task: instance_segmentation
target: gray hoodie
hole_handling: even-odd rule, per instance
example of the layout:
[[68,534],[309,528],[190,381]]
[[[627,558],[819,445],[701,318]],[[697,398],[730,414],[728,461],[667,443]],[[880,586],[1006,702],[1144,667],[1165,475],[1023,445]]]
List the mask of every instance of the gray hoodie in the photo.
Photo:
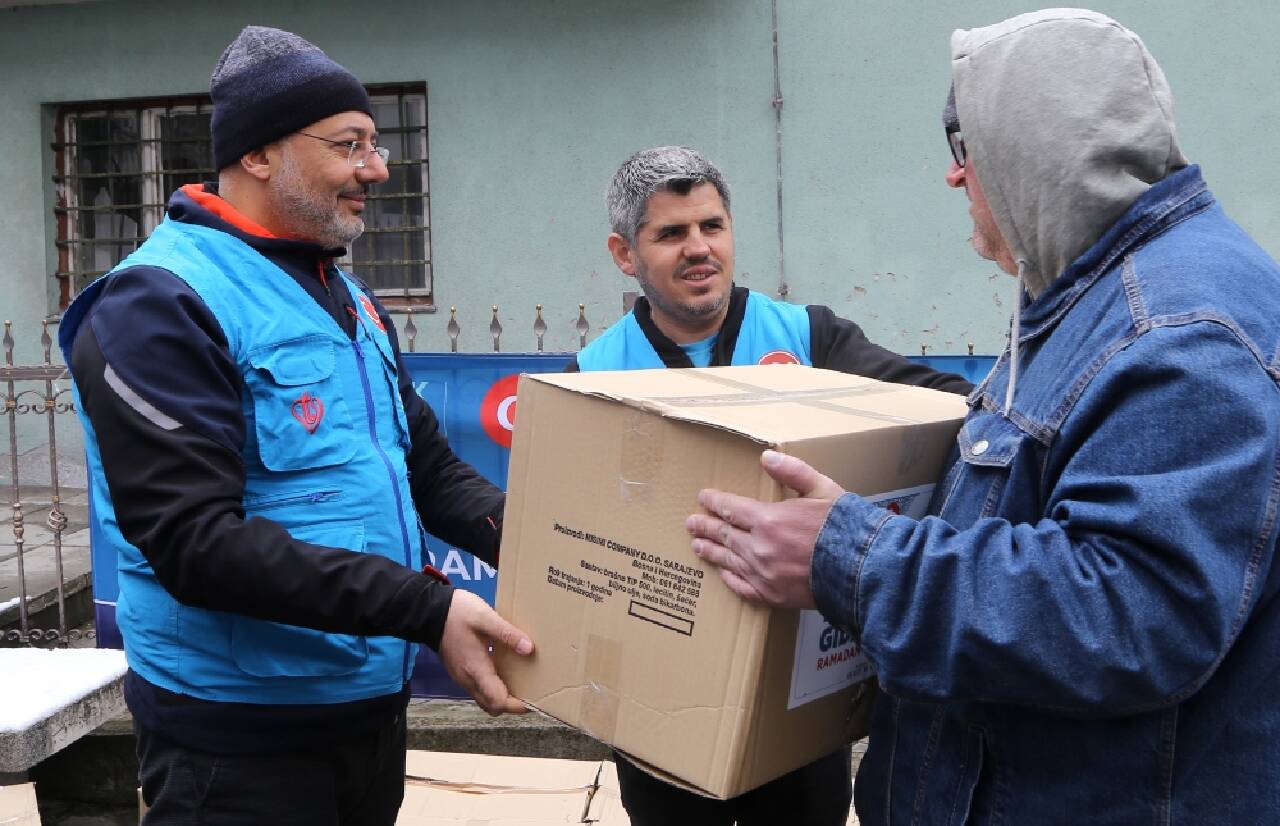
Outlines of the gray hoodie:
[[1138,36],[1104,15],[1080,9],[1050,9],[1021,15],[985,28],[954,31],[951,41],[956,109],[968,152],[1001,234],[1019,263],[1024,287],[1034,300],[1076,259],[1091,246],[1149,186],[1188,164],[1178,146],[1174,127],[1172,94],[1163,73]]

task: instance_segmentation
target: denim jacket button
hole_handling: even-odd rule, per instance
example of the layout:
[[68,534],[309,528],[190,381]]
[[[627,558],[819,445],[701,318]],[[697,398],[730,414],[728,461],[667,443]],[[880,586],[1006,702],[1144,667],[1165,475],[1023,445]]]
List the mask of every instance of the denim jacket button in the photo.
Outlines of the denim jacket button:
[[989,447],[989,442],[986,440],[981,440],[972,445],[972,454],[976,456],[985,453]]

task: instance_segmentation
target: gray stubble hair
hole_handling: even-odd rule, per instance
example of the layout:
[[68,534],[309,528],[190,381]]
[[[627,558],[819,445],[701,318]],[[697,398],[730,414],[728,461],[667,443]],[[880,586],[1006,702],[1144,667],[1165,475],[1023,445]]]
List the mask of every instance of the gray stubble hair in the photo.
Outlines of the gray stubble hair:
[[660,146],[638,151],[625,161],[616,172],[607,190],[606,203],[612,230],[620,235],[630,244],[634,244],[637,231],[644,222],[649,199],[658,191],[672,191],[682,195],[687,194],[696,185],[709,182],[715,187],[728,214],[730,210],[729,188],[718,168],[696,151],[682,146]]

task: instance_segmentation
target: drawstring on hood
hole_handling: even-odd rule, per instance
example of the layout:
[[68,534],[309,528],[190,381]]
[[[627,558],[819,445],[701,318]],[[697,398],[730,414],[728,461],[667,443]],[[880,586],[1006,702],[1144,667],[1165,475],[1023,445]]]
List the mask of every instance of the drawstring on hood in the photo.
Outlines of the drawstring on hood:
[[951,40],[955,109],[969,155],[974,158],[994,220],[1019,267],[1021,286],[1033,301],[1106,231],[1148,187],[1187,165],[1176,140],[1171,91],[1160,69],[1137,35],[1102,14],[1078,9],[1051,9],[1018,16],[989,27],[954,32]]
[[1026,265],[1026,260],[1020,258],[1017,262],[1017,282],[1014,306],[1010,327],[1009,349],[1010,353],[1010,365],[1003,412],[1006,416],[1010,414],[1017,384],[1019,363],[1019,342],[1021,335],[1021,325],[1020,320],[1023,306],[1024,276]]

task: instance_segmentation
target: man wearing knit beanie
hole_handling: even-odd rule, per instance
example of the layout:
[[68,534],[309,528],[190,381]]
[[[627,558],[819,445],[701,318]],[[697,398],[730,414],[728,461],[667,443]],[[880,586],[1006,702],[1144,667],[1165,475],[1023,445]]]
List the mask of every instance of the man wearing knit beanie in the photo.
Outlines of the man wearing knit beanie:
[[362,215],[369,188],[389,177],[367,93],[353,75],[300,36],[274,29],[248,26],[223,53],[212,75],[213,143],[218,183],[184,186],[170,199],[166,219],[137,251],[79,295],[60,324],[60,344],[74,377],[93,483],[93,517],[102,538],[117,550],[120,592],[116,614],[130,668],[124,689],[135,723],[146,824],[394,824],[403,793],[408,685],[419,643],[436,650],[450,674],[491,714],[525,710],[495,674],[487,649],[500,644],[528,656],[533,643],[472,593],[454,590],[426,561],[424,529],[496,566],[504,495],[452,452],[433,413],[412,388],[390,317],[368,286],[332,263],[364,229]]
[[247,26],[224,51],[214,69],[211,81],[211,95],[214,105],[211,130],[216,169],[222,170],[235,163],[245,154],[329,116],[343,112],[362,112],[372,117],[372,107],[366,90],[350,72],[326,56],[321,50],[297,35],[273,28]]
[[[300,36],[277,29],[249,26],[224,51],[215,67],[210,86],[214,107],[211,126],[214,160],[219,172],[221,197],[277,235],[310,240],[327,247],[346,247],[364,230],[361,215],[369,185],[386,181],[387,171],[372,143],[376,135],[369,96],[353,75]],[[327,159],[346,153],[348,165],[302,165],[302,158]]]

